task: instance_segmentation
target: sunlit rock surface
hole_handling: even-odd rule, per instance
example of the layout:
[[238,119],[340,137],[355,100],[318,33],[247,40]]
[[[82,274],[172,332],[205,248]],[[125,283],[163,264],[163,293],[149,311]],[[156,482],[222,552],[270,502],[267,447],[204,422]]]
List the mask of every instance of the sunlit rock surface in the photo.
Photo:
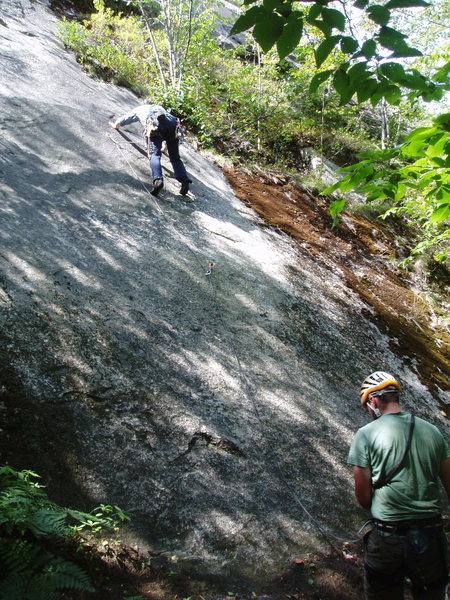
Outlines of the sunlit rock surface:
[[[108,120],[140,102],[129,91],[89,78],[53,34],[56,19],[44,4],[22,0],[4,0],[0,8],[1,128],[0,280],[2,456],[16,467],[38,470],[53,499],[74,506],[91,508],[101,502],[118,504],[134,516],[127,538],[147,547],[179,556],[178,564],[250,582],[278,569],[294,553],[350,537],[365,514],[356,508],[346,456],[353,431],[367,421],[358,404],[358,384],[369,372],[381,368],[395,373],[404,383],[404,404],[449,432],[436,400],[419,380],[413,363],[391,353],[390,339],[365,317],[367,305],[346,286],[342,273],[324,268],[320,256],[303,256],[290,239],[269,228],[234,196],[220,170],[184,143],[181,152],[193,181],[190,203],[181,198],[168,161],[164,159],[166,186],[156,201],[149,193],[148,160],[108,125]],[[141,145],[138,126],[127,135]]]

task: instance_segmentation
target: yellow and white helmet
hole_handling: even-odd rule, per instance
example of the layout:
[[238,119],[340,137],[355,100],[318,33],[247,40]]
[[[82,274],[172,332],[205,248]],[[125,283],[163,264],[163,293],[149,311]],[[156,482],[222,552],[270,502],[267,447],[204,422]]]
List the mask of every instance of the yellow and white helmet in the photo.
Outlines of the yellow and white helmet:
[[401,387],[398,381],[389,373],[379,371],[373,373],[366,378],[362,384],[360,391],[361,402],[364,406],[368,400],[368,396],[372,393],[383,389],[391,385],[393,391],[397,390],[400,391]]

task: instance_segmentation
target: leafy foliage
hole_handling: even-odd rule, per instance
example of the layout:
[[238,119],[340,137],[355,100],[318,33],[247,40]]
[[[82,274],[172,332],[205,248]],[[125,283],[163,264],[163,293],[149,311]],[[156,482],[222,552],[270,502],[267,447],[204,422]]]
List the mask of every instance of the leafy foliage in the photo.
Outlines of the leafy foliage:
[[[286,74],[280,73],[280,64],[276,52],[271,52],[258,62],[258,55],[241,47],[234,50],[219,48],[214,32],[216,17],[206,9],[197,19],[191,35],[189,52],[184,65],[184,74],[180,88],[163,85],[161,78],[154,75],[145,82],[145,72],[139,80],[138,89],[180,116],[199,137],[200,141],[240,160],[249,158],[296,169],[301,165],[300,151],[306,137],[336,152],[340,152],[340,146],[354,148],[353,153],[371,147],[365,140],[368,134],[353,107],[339,107],[336,94],[323,101],[323,93],[310,94],[307,89],[310,70],[313,66],[313,54],[309,48],[300,48],[302,65],[294,69],[291,65],[285,64]],[[113,71],[114,56],[102,62],[101,56],[107,55],[118,39],[125,39],[136,23],[135,18],[125,17],[120,18],[101,8],[102,14],[94,14],[82,24],[65,21],[61,26],[60,35],[66,45],[74,49],[83,64],[89,64],[94,58],[99,68],[104,64],[106,76]],[[132,55],[139,56],[157,72],[150,43],[145,54],[138,34],[128,37],[127,51],[132,65],[137,64]],[[153,31],[164,71],[169,69],[165,38],[159,29]],[[125,76],[128,69],[115,67],[116,77]],[[130,76],[128,86],[136,88],[137,79]],[[332,135],[321,135],[320,130],[334,130]],[[128,72],[134,72],[130,65]]]
[[96,74],[116,83],[130,87],[141,93],[145,93],[149,86],[149,82],[156,78],[157,74],[150,48],[147,43],[145,30],[139,18],[135,16],[124,17],[120,14],[116,15],[111,9],[99,5],[99,10],[81,23],[65,19],[57,25],[57,32],[65,45],[75,51],[80,62]]
[[[356,35],[344,4],[341,11],[327,0],[302,2],[304,9],[297,17],[299,32],[307,24],[320,32],[314,51],[317,70],[310,83],[310,92],[314,93],[328,80],[339,95],[341,105],[348,104],[355,96],[359,103],[370,101],[373,106],[389,104],[397,107],[405,96],[410,102],[420,99],[426,101],[441,100],[450,88],[450,64],[447,44],[436,41],[439,51],[434,53],[434,63],[421,62],[426,68],[420,71],[412,65],[412,59],[422,58],[422,52],[408,42],[408,35],[400,31],[397,9],[426,8],[430,5],[423,0],[389,0],[383,4],[374,4],[367,0],[355,0],[352,7],[362,12],[367,22],[371,23],[369,37]],[[414,129],[397,148],[361,154],[359,163],[348,167],[342,180],[322,193],[328,193],[337,189],[345,193],[353,189],[367,195],[367,202],[388,200],[392,205],[385,215],[404,215],[417,226],[419,241],[413,253],[420,253],[433,246],[435,259],[441,261],[448,259],[449,251],[444,242],[450,238],[449,230],[445,223],[450,217],[449,149],[449,114],[442,114],[431,126]],[[234,24],[233,33],[252,28],[255,39],[262,44],[261,24],[275,18],[278,27],[264,30],[264,47],[269,50],[280,38],[288,36],[288,22],[291,14],[297,10],[297,3],[292,0],[263,0],[244,0],[245,11]],[[330,210],[334,225],[347,202],[341,198],[331,203]],[[432,17],[439,19],[441,10],[436,8]],[[280,58],[287,55],[278,48]]]
[[19,471],[4,465],[0,470],[0,571],[0,600],[48,600],[53,597],[56,591],[69,588],[91,591],[95,591],[88,576],[81,567],[54,555],[46,550],[45,541],[48,536],[70,537],[83,530],[98,531],[105,529],[117,529],[119,523],[128,518],[118,507],[102,506],[90,513],[72,510],[57,505],[49,500],[42,486],[37,481],[38,475],[29,470]]
[[369,0],[356,0],[352,6],[363,11],[375,28],[372,36],[364,41],[347,32],[349,20],[345,12],[328,6],[331,2],[324,0],[301,3],[305,10],[299,11],[295,0],[277,0],[260,2],[256,0],[244,0],[245,7],[252,5],[235,22],[231,33],[238,33],[251,28],[255,39],[266,52],[276,44],[280,58],[286,57],[299,42],[306,26],[311,26],[320,32],[322,39],[314,48],[316,66],[319,70],[333,52],[339,51],[343,56],[335,67],[316,74],[310,90],[316,90],[318,84],[330,79],[343,104],[347,103],[356,94],[359,102],[370,99],[374,107],[383,98],[392,105],[399,104],[403,88],[413,91],[416,97],[420,97],[427,101],[442,99],[444,92],[450,89],[448,78],[443,80],[441,68],[429,79],[414,69],[409,69],[391,60],[423,56],[422,52],[406,43],[408,36],[388,24],[395,9],[429,6],[424,0],[389,0],[385,5],[369,4]]
[[[450,219],[450,113],[441,115],[433,120],[432,127],[418,127],[410,133],[402,144],[395,148],[360,154],[360,162],[340,170],[346,174],[340,181],[324,190],[325,194],[338,190],[345,192],[351,189],[366,195],[369,202],[377,202],[387,199],[392,202],[392,207],[385,213],[385,217],[394,214],[405,214],[419,223],[426,232],[425,239],[420,242],[412,253],[417,254],[450,238],[450,232],[444,223]],[[340,199],[332,204],[333,216],[336,222],[337,215],[345,208],[345,200]],[[449,247],[445,249],[438,249],[435,253],[435,259],[441,261],[448,259]],[[445,231],[439,231],[440,224],[445,227]]]

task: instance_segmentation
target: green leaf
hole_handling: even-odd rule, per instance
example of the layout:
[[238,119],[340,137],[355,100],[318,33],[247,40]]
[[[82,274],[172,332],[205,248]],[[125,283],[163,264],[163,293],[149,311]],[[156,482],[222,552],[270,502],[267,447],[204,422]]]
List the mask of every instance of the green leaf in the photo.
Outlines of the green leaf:
[[450,218],[450,202],[446,202],[448,203],[443,203],[438,206],[432,213],[430,218],[430,222],[441,222],[445,220]]
[[400,101],[401,97],[401,91],[399,87],[395,85],[389,85],[386,89],[383,94],[388,103],[392,105],[398,105]]
[[359,86],[356,90],[358,101],[360,103],[367,101],[372,95],[378,87],[378,82],[374,79],[371,78],[364,81],[363,85]]
[[340,183],[340,187],[341,191],[346,192],[356,187],[368,176],[373,173],[373,165],[365,165],[342,179]]
[[426,151],[426,155],[432,158],[440,156],[444,153],[444,149],[448,141],[448,136],[443,132],[440,136],[436,136],[433,140],[429,145]]
[[364,42],[361,49],[361,54],[367,58],[369,59],[374,56],[375,56],[376,52],[376,43],[375,41],[371,39]]
[[277,40],[281,35],[283,31],[283,27],[285,23],[285,19],[278,15],[274,14],[268,16],[256,24],[253,30],[253,36],[260,45],[264,52],[266,52],[271,49]]
[[311,93],[315,93],[320,85],[329,78],[333,71],[334,70],[330,69],[315,74],[311,81],[309,88],[309,92]]
[[335,47],[340,40],[342,36],[338,35],[334,35],[336,36],[331,36],[327,38],[317,47],[315,51],[315,55],[316,63],[317,67],[320,67]]
[[377,5],[372,5],[367,9],[367,13],[370,19],[376,23],[380,25],[385,25],[389,22],[390,18],[390,12],[385,6]]
[[323,8],[321,4],[317,3],[315,3],[310,9],[308,13],[308,15],[306,19],[308,23],[314,23],[314,22],[321,13]]
[[287,6],[285,5],[284,5],[282,1],[278,0],[263,0],[263,6],[266,11],[270,13],[274,12],[276,10],[281,10]]
[[417,142],[404,143],[401,147],[401,152],[403,157],[416,157],[421,155],[426,145],[426,141],[415,141]]
[[450,185],[445,184],[441,186],[439,197],[448,201],[450,200]]
[[378,188],[374,190],[367,196],[366,202],[370,203],[378,200],[382,200],[386,198],[386,195],[381,188]]
[[407,36],[403,34],[397,30],[389,27],[383,26],[380,30],[378,37],[381,44],[386,48],[390,49],[394,49],[399,40],[404,40]]
[[417,186],[420,188],[425,188],[429,186],[431,182],[439,182],[439,186],[442,183],[441,178],[437,174],[435,170],[432,170],[427,172],[417,180]]
[[444,91],[440,88],[431,84],[427,90],[423,91],[421,95],[423,99],[424,100],[428,102],[441,100],[444,94]]
[[405,79],[406,75],[404,68],[400,63],[394,62],[388,62],[380,65],[380,70],[385,77],[391,81],[398,83],[402,83]]
[[361,9],[365,9],[368,5],[369,4],[369,0],[356,0],[353,5],[357,8]]
[[348,71],[348,75],[351,81],[354,82],[367,79],[371,74],[367,69],[367,61],[363,61],[354,64]]
[[397,187],[397,190],[395,195],[394,200],[397,201],[401,200],[405,195],[407,191],[407,187],[402,183],[399,183]]
[[417,49],[413,48],[409,46],[405,43],[399,43],[397,47],[390,57],[397,58],[419,57],[423,55],[422,52]]
[[311,23],[311,24],[317,28],[323,33],[326,38],[330,37],[332,34],[332,27],[323,21],[321,20],[316,20]]
[[346,200],[345,198],[341,198],[341,199],[334,200],[330,205],[329,209],[330,213],[331,216],[333,220],[332,227],[335,227],[338,223],[338,216],[344,209],[346,204]]
[[450,132],[450,113],[444,113],[433,119],[433,122],[440,126],[443,129]]
[[434,166],[439,168],[443,168],[446,167],[446,161],[443,159],[439,157],[434,157],[429,160],[430,164]]
[[329,186],[320,192],[321,195],[325,195],[329,194],[338,189],[339,189],[340,185],[340,181],[339,181]]
[[353,94],[353,89],[350,85],[350,80],[346,72],[342,69],[338,69],[335,73],[333,79],[333,83],[334,87],[340,96],[340,104],[343,105],[349,101]]
[[371,95],[370,99],[371,101],[372,106],[376,106],[380,100],[384,97],[388,90],[390,84],[386,81],[388,80],[384,80],[380,82],[379,82],[376,88]]
[[429,84],[426,78],[422,75],[415,69],[413,69],[408,72],[405,71],[405,75],[402,81],[399,81],[402,85],[404,87],[415,90],[426,90]]
[[230,36],[249,29],[261,20],[268,17],[268,13],[260,6],[253,6],[238,18],[234,24],[230,32]]
[[341,40],[340,45],[342,52],[346,54],[350,54],[354,53],[357,49],[358,47],[358,42],[353,38],[348,36],[344,36]]
[[322,17],[325,23],[326,23],[332,27],[340,30],[341,31],[345,31],[346,21],[345,16],[339,11],[335,9],[332,9],[325,7],[322,10]]
[[433,76],[433,80],[442,83],[448,83],[450,80],[450,62],[447,62],[444,66],[439,69],[438,70]]
[[277,48],[280,59],[284,58],[296,48],[300,41],[303,30],[303,19],[301,11],[293,11],[289,16],[287,22],[284,27],[281,35],[277,41]]
[[383,47],[393,51],[392,57],[406,57],[421,56],[422,54],[419,50],[409,47],[405,41],[406,35],[393,28],[382,26],[378,36],[378,41]]
[[385,6],[389,9],[401,8],[418,7],[423,7],[430,6],[430,4],[424,0],[390,0]]
[[434,126],[429,127],[419,127],[410,132],[405,139],[405,142],[415,142],[425,140],[430,138],[438,133],[439,133],[439,129]]

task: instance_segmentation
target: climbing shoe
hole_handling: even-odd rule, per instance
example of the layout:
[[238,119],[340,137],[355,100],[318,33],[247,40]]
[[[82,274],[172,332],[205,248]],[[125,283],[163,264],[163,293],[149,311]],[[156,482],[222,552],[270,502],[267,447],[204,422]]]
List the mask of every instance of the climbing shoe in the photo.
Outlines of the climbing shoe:
[[153,181],[153,186],[151,192],[152,195],[157,196],[160,191],[163,187],[163,180],[162,178],[158,178]]
[[181,182],[180,193],[182,195],[187,195],[189,190],[189,184],[193,182],[189,179],[187,179]]

